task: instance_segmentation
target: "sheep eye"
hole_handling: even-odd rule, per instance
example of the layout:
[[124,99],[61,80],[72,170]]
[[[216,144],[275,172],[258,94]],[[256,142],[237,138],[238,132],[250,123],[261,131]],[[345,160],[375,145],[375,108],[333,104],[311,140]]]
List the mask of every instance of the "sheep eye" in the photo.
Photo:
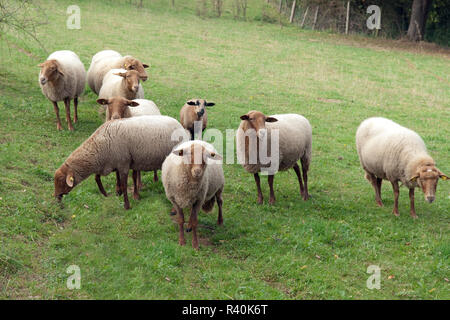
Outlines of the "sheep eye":
[[130,70],[134,70],[135,68],[135,67],[131,65],[129,68]]

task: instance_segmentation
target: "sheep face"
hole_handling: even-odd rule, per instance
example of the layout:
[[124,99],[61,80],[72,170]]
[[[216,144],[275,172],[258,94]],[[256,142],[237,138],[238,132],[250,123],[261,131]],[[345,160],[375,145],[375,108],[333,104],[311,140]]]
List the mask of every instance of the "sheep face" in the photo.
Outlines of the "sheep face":
[[137,93],[138,89],[139,89],[140,77],[138,71],[132,70],[130,71],[118,73],[114,73],[114,75],[117,75],[123,77],[126,84],[127,90],[130,92]]
[[149,68],[149,65],[141,63],[139,60],[132,58],[127,58],[125,62],[123,68],[129,71],[134,70],[138,72],[139,76],[142,81],[146,81],[148,78],[148,76],[145,70],[145,68]]
[[411,178],[410,182],[417,182],[418,186],[421,188],[424,193],[426,202],[432,203],[435,199],[435,195],[439,178],[443,180],[447,180],[449,178],[444,174],[432,164],[426,164],[419,169],[415,176]]
[[99,99],[98,98],[97,103],[107,106],[108,110],[108,116],[109,116],[107,120],[114,120],[124,118],[125,116],[126,111],[128,107],[135,107],[139,105],[137,102],[123,98],[124,97],[113,97],[115,98],[105,99]]
[[194,106],[194,111],[197,116],[198,120],[202,119],[202,118],[206,111],[206,107],[213,106],[216,104],[213,102],[207,102],[206,100],[202,99],[193,99],[188,101],[187,100],[187,104],[191,106]]
[[172,151],[177,156],[183,157],[183,165],[192,180],[201,180],[204,174],[207,164],[208,159],[218,160],[222,160],[222,157],[216,153],[208,150],[202,145],[193,143],[192,145],[184,149]]
[[41,69],[39,80],[41,85],[45,85],[48,82],[53,82],[58,80],[58,78],[64,75],[61,67],[57,60],[48,60],[38,65]]
[[254,129],[257,134],[259,139],[263,139],[265,137],[266,133],[266,127],[265,123],[268,122],[274,122],[278,121],[276,118],[270,117],[265,116],[262,112],[256,111],[251,111],[247,113],[247,114],[240,117],[241,120],[246,121],[246,123],[244,127],[244,131],[248,130],[249,129]]
[[55,172],[54,181],[55,189],[54,193],[54,197],[60,202],[65,194],[67,194],[75,187],[76,183],[73,172],[70,169],[65,163]]

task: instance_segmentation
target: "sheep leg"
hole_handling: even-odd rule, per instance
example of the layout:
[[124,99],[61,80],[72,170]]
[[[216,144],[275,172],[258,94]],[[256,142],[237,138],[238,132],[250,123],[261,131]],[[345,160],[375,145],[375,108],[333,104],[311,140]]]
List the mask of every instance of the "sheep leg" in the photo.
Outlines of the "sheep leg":
[[107,197],[107,194],[102,184],[101,180],[101,176],[97,174],[95,177],[95,180],[101,193],[106,197]]
[[128,197],[127,189],[128,175],[128,171],[130,170],[126,170],[126,172],[120,174],[121,189],[123,194],[124,202],[124,206],[125,210],[126,210],[130,209],[130,205]]
[[415,210],[415,204],[414,193],[415,189],[413,188],[411,188],[410,190],[409,188],[410,205],[410,214],[412,218],[416,219],[417,217]]
[[395,216],[399,216],[398,205],[399,192],[399,188],[398,181],[393,181],[395,182],[391,182],[392,186],[393,186],[394,196],[394,204],[393,213]]
[[140,171],[137,171],[133,170],[133,182],[134,188],[133,197],[135,200],[139,200],[140,199],[139,190],[139,181]]
[[304,192],[304,188],[300,171],[299,167],[297,163],[294,164],[293,168],[298,178],[299,183],[300,187],[300,194],[305,200]]
[[276,202],[275,196],[274,194],[273,183],[274,179],[274,175],[269,175],[268,178],[268,182],[270,190],[270,195],[269,204],[272,205]]
[[186,243],[184,236],[184,225],[185,219],[184,221],[184,216],[182,208],[181,208],[176,205],[174,205],[176,211],[178,215],[179,233],[179,244],[180,246],[184,246]]
[[73,131],[74,130],[71,119],[70,114],[70,98],[65,98],[64,100],[66,115],[66,120],[68,125],[68,129],[71,131]]
[[75,97],[74,100],[74,123],[77,123],[78,119],[78,115],[77,111],[78,105],[78,97]]
[[189,225],[192,230],[193,234],[192,245],[193,248],[197,250],[199,249],[198,237],[197,235],[198,217],[198,213],[200,209],[200,205],[198,205],[198,201],[192,208],[190,214]]
[[263,197],[260,184],[260,178],[258,173],[255,173],[254,176],[255,181],[257,186],[258,198],[258,204],[262,204],[263,202]]
[[119,196],[123,195],[122,194],[121,185],[121,181],[119,172],[116,169],[116,194]]
[[305,191],[304,192],[303,198],[305,201],[309,199],[308,184],[308,176],[309,164],[307,160],[308,159],[301,159],[302,169],[302,173]]
[[216,200],[218,207],[218,217],[217,224],[219,225],[223,225],[222,207],[223,202],[222,197],[222,190],[220,190],[216,193],[215,198],[216,196]]
[[366,177],[372,185],[375,191],[375,199],[378,206],[382,207],[383,205],[381,198],[381,189],[382,179],[377,178],[376,176],[366,171]]
[[55,115],[56,113],[57,125],[57,130],[62,130],[61,120],[60,119],[59,112],[59,108],[57,104],[57,102],[53,101],[52,102],[54,107]]
[[154,170],[154,176],[153,181],[156,182],[159,180],[158,177],[157,170]]

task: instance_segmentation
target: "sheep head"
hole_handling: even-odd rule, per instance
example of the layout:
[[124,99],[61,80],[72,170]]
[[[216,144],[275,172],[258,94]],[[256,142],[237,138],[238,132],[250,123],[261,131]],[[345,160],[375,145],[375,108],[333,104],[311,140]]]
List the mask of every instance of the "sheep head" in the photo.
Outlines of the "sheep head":
[[431,204],[435,199],[435,195],[439,178],[443,180],[447,180],[448,176],[443,173],[432,163],[426,163],[418,168],[416,174],[409,180],[412,182],[416,182],[419,187],[421,188],[425,195],[425,200]]
[[122,97],[117,96],[109,99],[98,99],[97,102],[98,103],[102,105],[107,106],[108,110],[108,119],[106,120],[116,119],[120,119],[125,117],[128,107],[135,107],[140,105],[136,102]]
[[279,121],[276,118],[272,117],[268,117],[266,116],[261,112],[253,110],[244,115],[241,116],[240,119],[246,122],[243,129],[245,131],[249,129],[254,129],[260,139],[264,138],[266,134],[266,122],[275,122]]
[[130,71],[115,73],[113,74],[115,75],[123,77],[128,91],[130,92],[137,93],[139,89],[140,77],[138,72],[134,70],[130,70]]
[[183,149],[174,150],[172,153],[178,156],[183,157],[183,165],[192,180],[201,180],[204,174],[207,164],[208,159],[217,160],[222,160],[222,157],[218,154],[214,152],[207,150],[203,145],[196,143],[192,143],[191,145]]
[[214,106],[216,104],[213,102],[209,102],[203,99],[191,99],[186,102],[187,105],[194,106],[194,112],[196,113],[198,120],[202,119],[202,118],[206,111],[206,107]]
[[67,194],[74,188],[77,183],[72,170],[64,163],[60,168],[56,170],[54,178],[54,183],[55,187],[54,196],[59,202],[62,200],[63,195]]
[[53,60],[47,60],[44,62],[38,65],[41,69],[40,76],[39,78],[40,84],[44,85],[48,82],[52,82],[56,81],[59,77],[64,76],[64,74],[61,66],[57,60],[51,59]]
[[138,72],[139,76],[142,81],[146,81],[148,78],[148,76],[145,70],[145,68],[149,68],[149,65],[141,63],[140,61],[134,58],[127,56],[129,57],[125,57],[125,62],[124,60],[123,68],[129,71],[134,70]]

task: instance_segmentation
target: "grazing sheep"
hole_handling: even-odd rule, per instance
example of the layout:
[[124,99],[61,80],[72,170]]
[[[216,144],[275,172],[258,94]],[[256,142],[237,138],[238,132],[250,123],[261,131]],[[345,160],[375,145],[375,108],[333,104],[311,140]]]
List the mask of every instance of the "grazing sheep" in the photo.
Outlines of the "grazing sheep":
[[[124,118],[128,118],[137,116],[150,115],[161,115],[160,111],[154,102],[149,100],[143,99],[128,100],[122,97],[115,97],[108,99],[98,99],[97,102],[102,105],[107,105],[106,114],[106,121]],[[140,172],[132,173],[137,175],[139,190],[142,187],[141,176]],[[157,170],[154,170],[154,182],[158,181]],[[100,180],[100,177],[96,178]]]
[[112,69],[105,75],[103,83],[99,93],[99,99],[108,99],[117,96],[123,97],[129,100],[132,100],[137,98],[142,99],[144,98],[144,92],[141,84],[140,83],[140,78],[138,72],[134,70],[128,71],[124,69]]
[[[77,185],[92,174],[96,174],[96,179],[99,189],[106,194],[100,180],[97,177],[101,175],[105,176],[115,170],[124,198],[124,209],[130,209],[127,191],[127,183],[129,170],[140,171],[150,171],[161,169],[162,164],[166,157],[179,142],[179,140],[189,140],[188,135],[176,119],[165,116],[142,116],[105,122],[79,147],[71,154],[55,173],[55,191],[54,195],[59,201]],[[134,193],[135,199],[139,197],[136,178],[134,181]]]
[[361,164],[366,173],[365,177],[372,185],[375,191],[376,202],[379,206],[383,206],[381,198],[381,187],[383,179],[390,181],[393,187],[394,195],[394,206],[393,213],[398,216],[399,181],[409,189],[410,205],[410,213],[413,218],[417,218],[414,205],[414,191],[416,187],[420,187],[423,191],[425,195],[425,200],[430,203],[434,201],[437,185],[439,178],[446,180],[449,178],[437,168],[433,159],[428,155],[426,145],[417,133],[398,124],[386,118],[377,117],[364,120],[357,129],[356,136],[356,146]]
[[[312,133],[312,129],[308,120],[302,116],[297,114],[282,114],[270,116],[269,117],[258,111],[251,111],[240,117],[242,121],[236,134],[237,150],[238,160],[249,173],[253,173],[258,192],[258,203],[262,205],[263,199],[258,172],[263,171],[267,171],[269,175],[268,180],[270,191],[270,197],[269,204],[275,204],[275,197],[273,187],[274,174],[278,171],[282,171],[293,168],[297,175],[300,187],[300,193],[304,200],[309,199],[308,186],[308,173],[311,157]],[[269,162],[261,158],[260,147],[267,134],[267,155],[271,158]],[[274,150],[271,153],[271,145],[277,141],[272,141],[273,130],[277,130],[278,134],[279,150]],[[299,167],[297,163],[299,159],[302,165],[303,183]]]
[[170,155],[167,157],[162,166],[162,180],[166,195],[173,205],[178,215],[179,229],[179,245],[185,245],[184,232],[184,219],[183,208],[191,208],[189,224],[189,228],[192,228],[193,234],[192,246],[197,250],[199,246],[197,237],[198,213],[201,207],[206,213],[212,210],[216,200],[219,208],[217,225],[223,225],[222,208],[222,193],[224,186],[224,176],[221,162],[222,158],[216,151],[213,146],[203,141],[196,140],[185,142],[175,147]]
[[70,100],[74,99],[74,122],[78,121],[77,109],[78,105],[78,97],[84,92],[86,80],[86,72],[83,64],[75,53],[67,50],[53,52],[44,63],[38,64],[41,69],[39,76],[39,84],[43,93],[53,104],[57,120],[57,129],[62,130],[57,101],[64,101],[66,113],[66,118],[68,125],[68,129],[74,131],[70,115]]
[[181,108],[180,113],[180,122],[186,130],[189,130],[191,134],[191,139],[194,140],[194,134],[197,132],[194,132],[194,123],[201,120],[202,124],[201,130],[204,131],[207,126],[207,114],[206,107],[213,106],[216,104],[213,102],[208,102],[203,99],[192,99],[187,101],[185,105]]
[[148,78],[145,68],[150,67],[146,64],[142,64],[139,60],[131,56],[126,56],[122,57],[121,54],[113,50],[105,50],[99,52],[93,56],[87,75],[88,83],[89,87],[97,94],[100,92],[106,73],[112,69],[119,69],[134,70],[138,72],[141,80],[145,82]]

